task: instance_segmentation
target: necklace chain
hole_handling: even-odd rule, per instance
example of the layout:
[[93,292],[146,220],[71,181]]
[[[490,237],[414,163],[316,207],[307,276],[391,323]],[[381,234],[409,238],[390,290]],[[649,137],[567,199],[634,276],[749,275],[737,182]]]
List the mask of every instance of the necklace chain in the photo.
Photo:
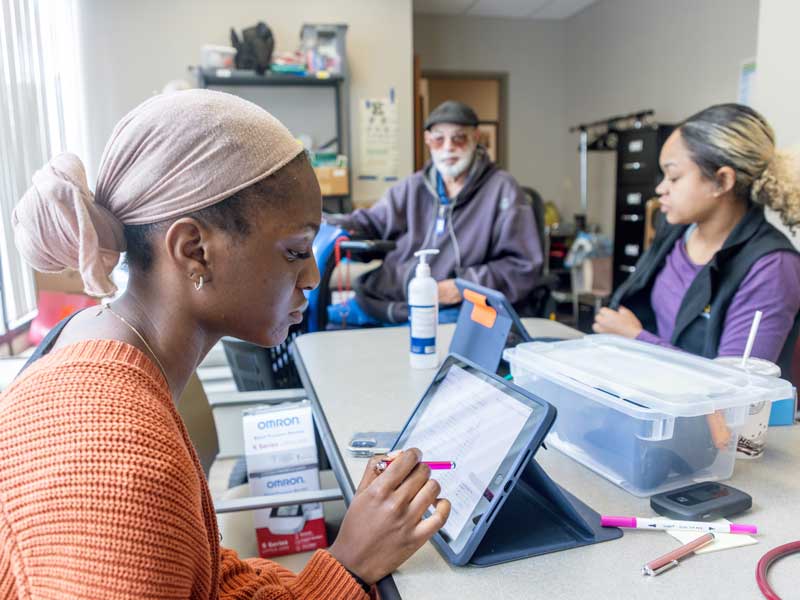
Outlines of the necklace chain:
[[137,336],[156,362],[166,380],[168,381],[166,370],[155,352],[148,343],[143,335],[130,323],[123,317],[111,308],[110,302],[104,305],[103,309],[107,310],[124,324]]

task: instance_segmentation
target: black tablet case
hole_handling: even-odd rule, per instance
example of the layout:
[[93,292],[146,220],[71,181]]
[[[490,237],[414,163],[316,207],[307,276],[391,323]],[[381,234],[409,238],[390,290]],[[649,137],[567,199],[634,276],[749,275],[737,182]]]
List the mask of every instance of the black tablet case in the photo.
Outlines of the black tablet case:
[[601,527],[599,514],[577,498],[556,484],[531,456],[515,484],[493,519],[488,520],[482,539],[468,563],[477,566],[486,566],[611,540],[623,537],[622,529]]
[[[482,539],[469,561],[474,566],[486,566],[610,540],[622,537],[622,529],[600,527],[600,515],[577,498],[556,484],[536,462],[532,451],[519,477],[495,515],[486,520]],[[465,357],[493,374],[497,369],[510,332],[515,323],[515,312],[508,316],[502,313],[512,309],[500,292],[460,281],[459,289],[470,288],[485,296],[489,305],[497,311],[495,323],[490,329],[471,318],[474,305],[468,299],[464,299],[449,352]],[[530,341],[530,337],[517,317],[516,322],[524,341]]]
[[[467,563],[477,566],[485,566],[611,540],[622,537],[623,533],[620,528],[608,528],[600,526],[600,515],[576,497],[563,489],[549,477],[534,458],[539,447],[529,447],[518,471],[519,475],[509,490],[504,492],[492,509],[496,512],[480,523],[473,535],[481,536],[481,540]],[[433,540],[437,548],[447,542],[438,534]]]
[[[620,538],[623,534],[622,529],[601,527],[599,514],[577,498],[556,484],[536,462],[535,457],[538,447],[532,442],[516,471],[520,475],[508,481],[512,486],[503,492],[487,518],[479,523],[472,535],[480,537],[480,541],[467,564],[486,566]],[[431,540],[447,561],[447,552],[452,552],[440,532]],[[484,370],[502,382],[491,370],[471,356],[455,356]],[[472,321],[468,313],[467,318],[477,327],[488,329]],[[399,434],[404,433],[408,425],[408,420]],[[498,313],[495,329],[502,315]],[[419,403],[429,394],[428,388]],[[455,354],[451,346],[451,354]]]

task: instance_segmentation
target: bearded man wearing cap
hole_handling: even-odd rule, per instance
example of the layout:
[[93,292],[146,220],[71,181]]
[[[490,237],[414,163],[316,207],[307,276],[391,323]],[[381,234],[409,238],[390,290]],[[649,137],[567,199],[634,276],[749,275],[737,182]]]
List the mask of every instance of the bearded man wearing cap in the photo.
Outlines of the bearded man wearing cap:
[[407,289],[417,261],[414,251],[437,247],[441,252],[430,260],[432,276],[438,281],[440,306],[456,305],[462,301],[454,280],[459,277],[502,292],[514,303],[524,300],[534,288],[543,262],[540,242],[532,209],[515,179],[492,162],[484,148],[478,144],[478,118],[474,110],[461,102],[446,101],[431,112],[425,123],[425,138],[432,160],[421,170],[395,185],[371,208],[357,210],[348,215],[329,216],[327,220],[344,228],[359,238],[393,240],[398,245],[385,258],[381,266],[363,275],[354,282],[356,297],[350,301],[348,322],[354,322],[353,315],[361,318],[361,322],[400,323],[408,320]]

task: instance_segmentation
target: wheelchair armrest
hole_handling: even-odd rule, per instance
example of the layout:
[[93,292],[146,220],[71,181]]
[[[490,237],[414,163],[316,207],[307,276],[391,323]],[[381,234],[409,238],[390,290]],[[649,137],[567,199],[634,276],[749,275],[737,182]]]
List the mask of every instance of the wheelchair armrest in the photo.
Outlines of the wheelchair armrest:
[[557,275],[550,273],[540,275],[535,288],[547,288],[551,290],[555,289],[559,282],[559,279]]
[[345,240],[340,243],[340,248],[353,251],[379,251],[388,252],[396,248],[396,242],[389,240],[359,240]]
[[547,318],[555,308],[553,304],[553,297],[559,281],[558,276],[551,273],[539,275],[533,288],[526,298],[514,304],[514,307],[522,318],[530,317],[537,318]]
[[351,253],[356,260],[364,262],[383,258],[387,254],[396,248],[396,242],[389,240],[345,240],[340,243],[340,248]]

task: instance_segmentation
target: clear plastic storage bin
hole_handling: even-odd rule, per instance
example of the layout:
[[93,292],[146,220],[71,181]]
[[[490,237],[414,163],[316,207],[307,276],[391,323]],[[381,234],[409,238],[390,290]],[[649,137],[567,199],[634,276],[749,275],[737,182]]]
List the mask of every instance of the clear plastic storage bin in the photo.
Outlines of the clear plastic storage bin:
[[235,58],[237,51],[234,47],[206,44],[201,47],[201,67],[209,69],[233,69],[235,65]]
[[592,335],[581,339],[550,343],[538,342],[526,343],[505,351],[515,383],[554,405],[559,412],[547,442],[636,496],[648,496],[700,481],[728,479],[733,472],[738,434],[751,403],[781,400],[791,393],[791,384],[784,380],[747,373],[697,356],[615,336]]

